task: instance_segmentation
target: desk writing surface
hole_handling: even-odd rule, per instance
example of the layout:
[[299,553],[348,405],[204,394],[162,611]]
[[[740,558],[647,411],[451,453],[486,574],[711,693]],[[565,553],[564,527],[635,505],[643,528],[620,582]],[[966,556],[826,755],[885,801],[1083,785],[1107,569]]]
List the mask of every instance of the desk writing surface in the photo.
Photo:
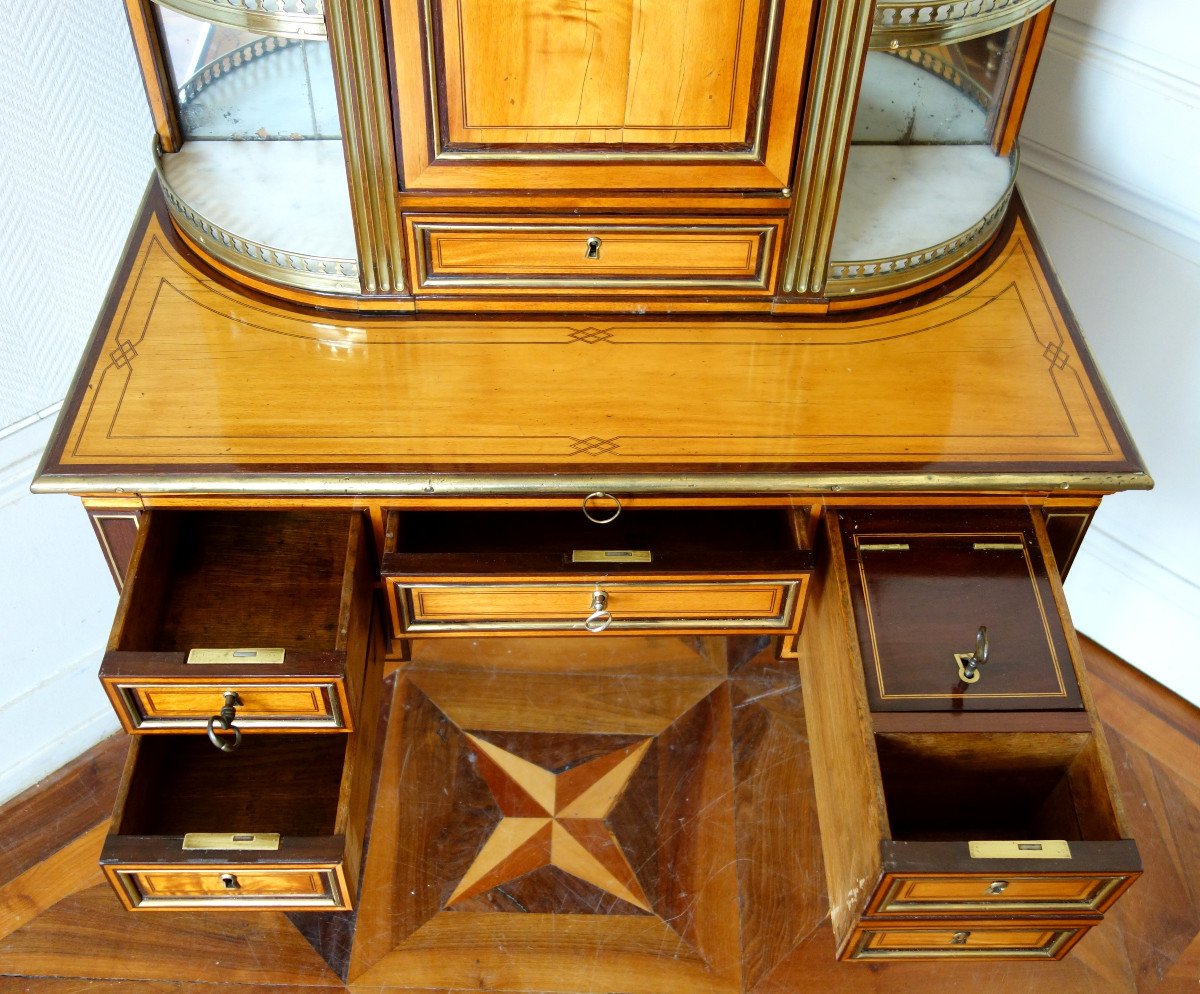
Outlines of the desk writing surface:
[[826,487],[857,489],[1126,489],[1150,484],[1064,310],[1060,307],[1021,217],[978,275],[942,296],[911,308],[839,319],[774,320],[699,316],[356,316],[299,309],[240,291],[208,270],[179,242],[164,214],[148,205],[67,404],[37,486],[46,490],[353,492],[475,492],[622,485],[627,489],[796,490]]

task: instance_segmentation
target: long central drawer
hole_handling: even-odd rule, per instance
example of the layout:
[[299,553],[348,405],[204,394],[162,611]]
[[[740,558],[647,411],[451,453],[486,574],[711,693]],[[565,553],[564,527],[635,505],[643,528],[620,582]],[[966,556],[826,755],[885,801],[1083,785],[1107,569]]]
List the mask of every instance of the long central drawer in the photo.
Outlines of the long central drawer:
[[811,569],[811,552],[801,547],[788,510],[632,510],[616,522],[598,525],[570,511],[396,512],[390,516],[383,569],[396,636],[545,632],[566,634],[730,632],[783,633],[794,632]]

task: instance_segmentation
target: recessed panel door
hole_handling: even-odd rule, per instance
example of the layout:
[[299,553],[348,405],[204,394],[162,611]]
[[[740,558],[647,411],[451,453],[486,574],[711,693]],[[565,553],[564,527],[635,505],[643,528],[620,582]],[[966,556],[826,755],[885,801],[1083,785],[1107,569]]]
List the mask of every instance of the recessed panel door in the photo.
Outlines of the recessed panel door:
[[399,115],[403,187],[414,190],[551,188],[780,190],[788,185],[808,42],[812,3],[777,0],[420,0],[392,0],[390,31]]

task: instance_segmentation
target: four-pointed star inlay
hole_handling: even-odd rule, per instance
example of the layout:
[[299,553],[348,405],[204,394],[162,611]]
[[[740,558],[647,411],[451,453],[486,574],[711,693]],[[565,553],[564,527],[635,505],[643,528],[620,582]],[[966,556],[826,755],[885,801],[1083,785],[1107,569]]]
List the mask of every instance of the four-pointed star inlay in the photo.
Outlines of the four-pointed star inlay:
[[649,913],[649,902],[620,846],[604,821],[625,789],[653,740],[645,739],[556,774],[469,733],[466,737],[477,759],[477,767],[491,791],[503,816],[448,900],[447,907],[545,866],[553,866]]

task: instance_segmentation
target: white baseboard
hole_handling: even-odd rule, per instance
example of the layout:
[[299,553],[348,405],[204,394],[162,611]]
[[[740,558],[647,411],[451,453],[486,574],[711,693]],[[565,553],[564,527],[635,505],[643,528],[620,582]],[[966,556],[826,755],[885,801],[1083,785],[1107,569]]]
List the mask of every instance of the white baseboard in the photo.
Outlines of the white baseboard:
[[1193,648],[1200,625],[1200,587],[1170,571],[1097,527],[1091,528],[1065,585],[1076,628],[1190,702],[1200,705],[1200,663]]
[[116,592],[82,507],[76,499],[61,495],[32,496],[28,489],[55,421],[50,408],[0,433],[0,565],[0,628],[6,636],[0,643],[0,803],[25,789],[115,731],[118,724],[96,676],[116,602]]
[[4,760],[8,764],[0,767],[0,803],[33,785],[116,731],[119,725],[96,679],[102,652],[97,650],[52,675],[22,695],[0,706],[0,741],[5,743]]

